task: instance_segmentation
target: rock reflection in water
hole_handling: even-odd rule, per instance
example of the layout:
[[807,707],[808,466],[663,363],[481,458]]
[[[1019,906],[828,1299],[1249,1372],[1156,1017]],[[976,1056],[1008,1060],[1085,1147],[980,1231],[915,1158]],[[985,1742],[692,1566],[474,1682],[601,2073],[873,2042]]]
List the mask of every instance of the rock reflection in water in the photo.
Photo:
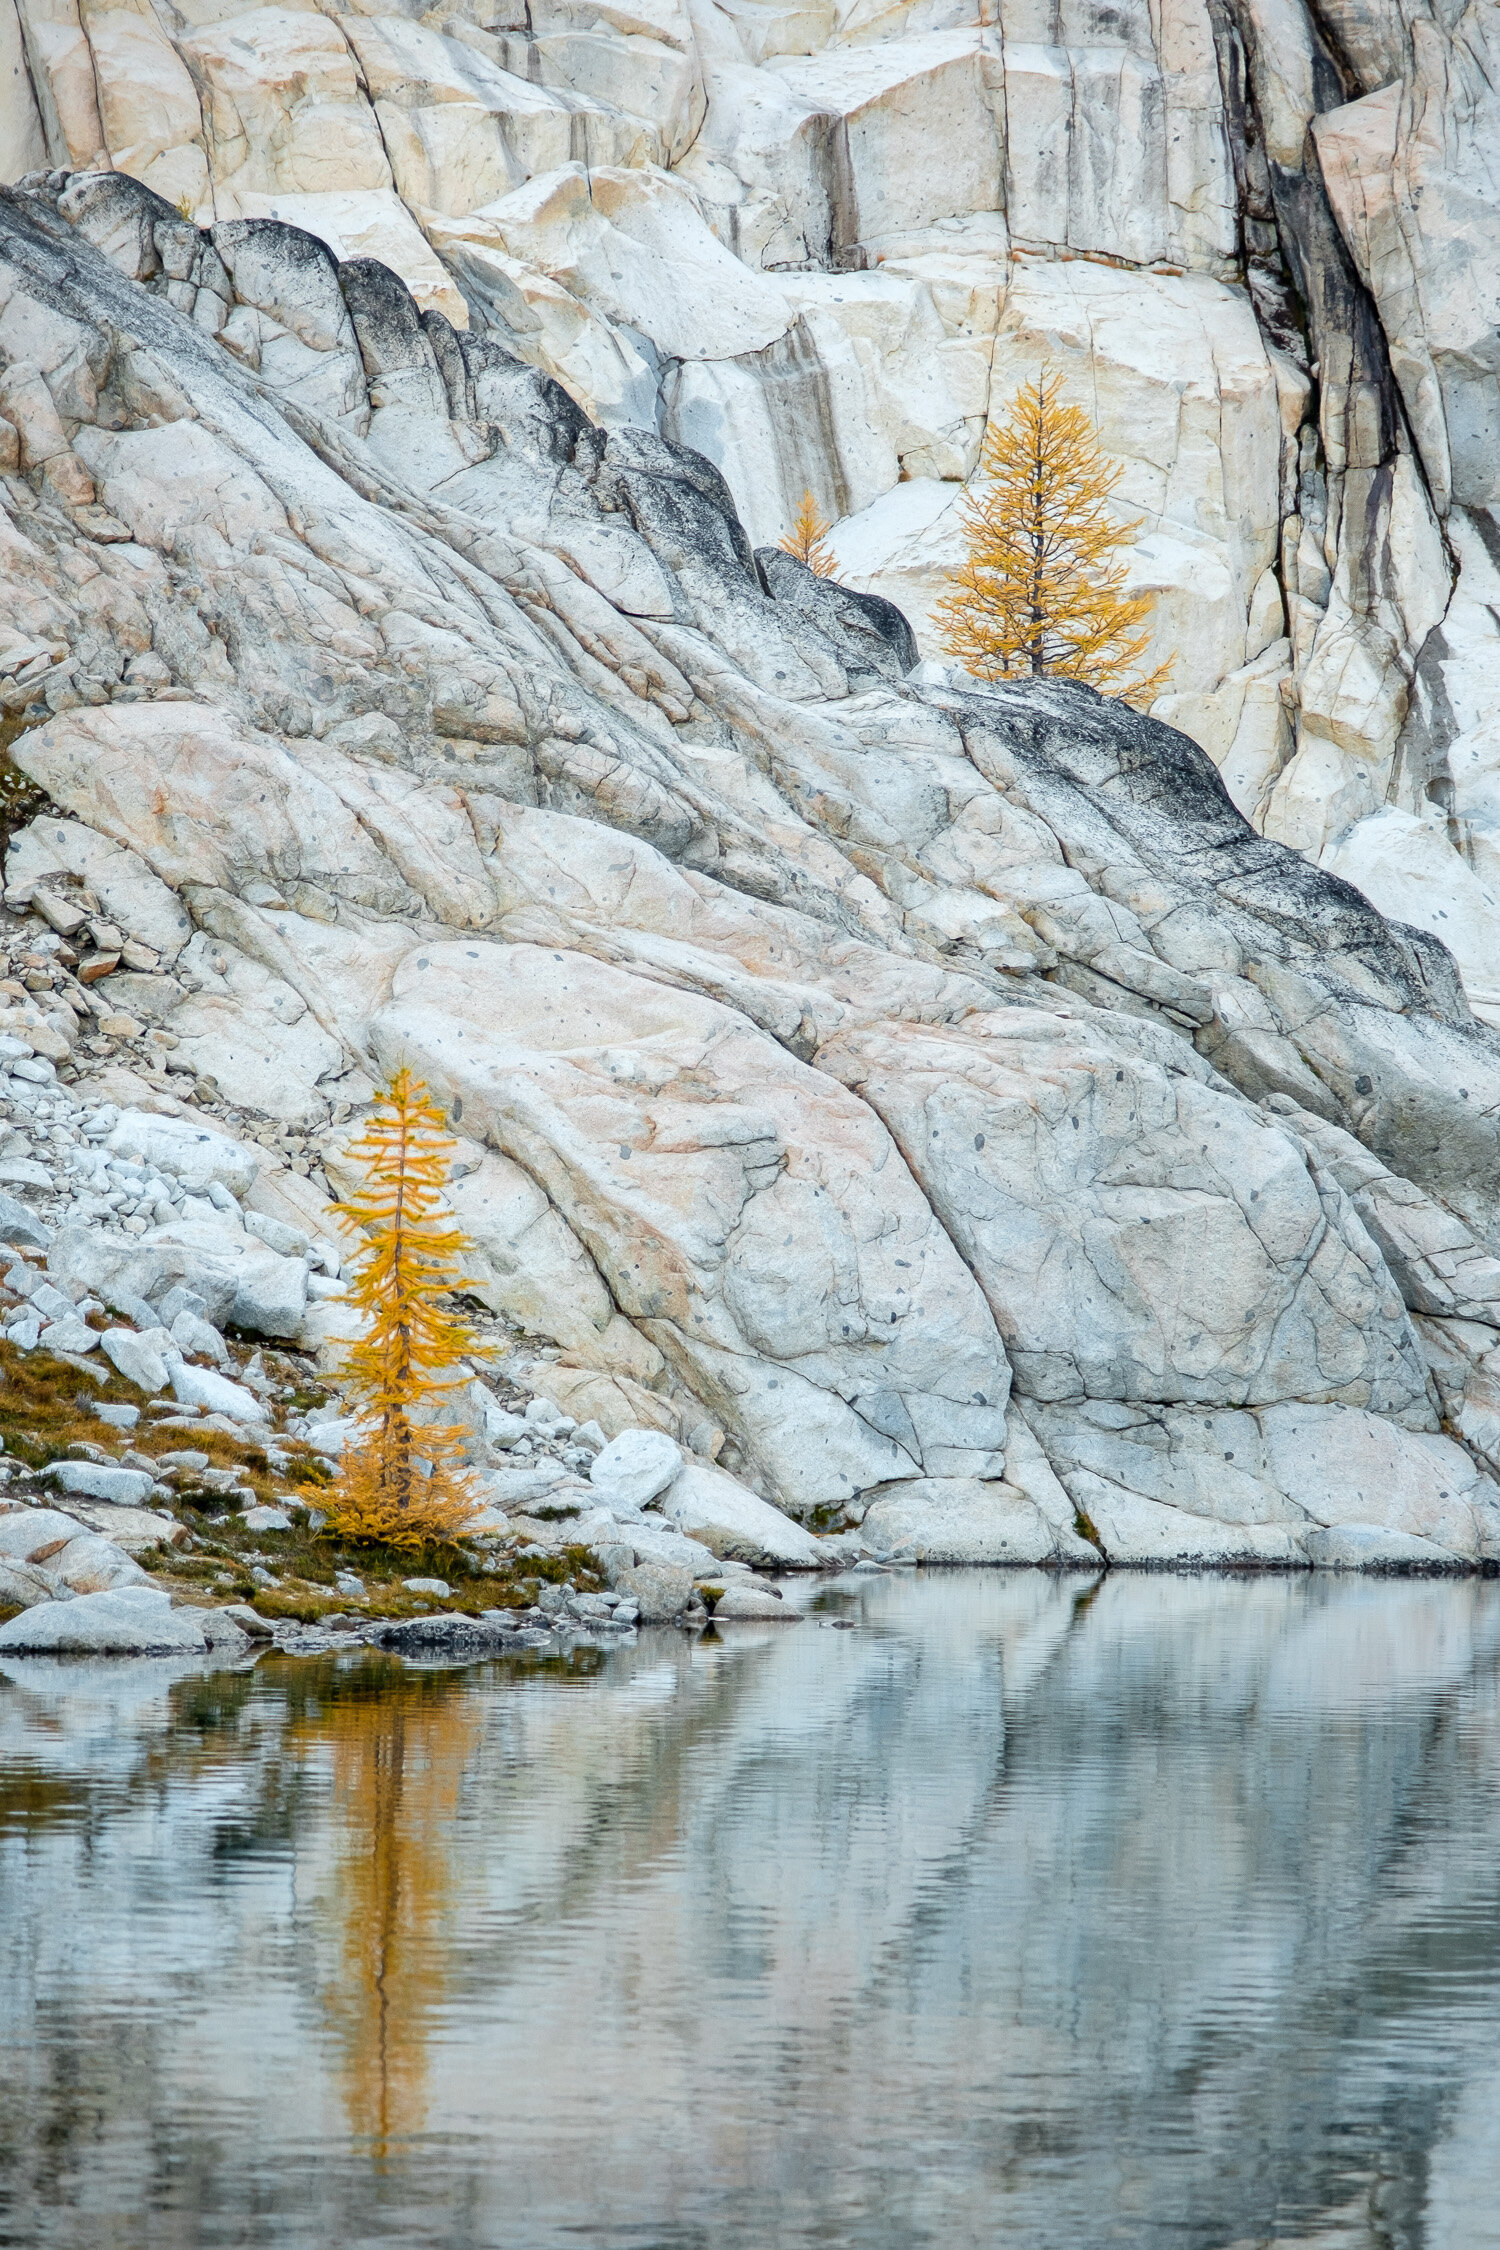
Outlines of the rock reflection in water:
[[1500,1960],[1500,1586],[1116,1577],[1091,1587],[1032,1574],[952,1573],[812,1597],[860,1620],[856,1632],[750,1627],[701,1644],[659,1634],[573,1675],[556,1666],[416,1670],[369,1656],[206,1675],[168,1666],[9,1666],[0,1689],[0,2244],[347,2245],[818,2245],[1211,2250],[1291,2242],[1327,2250],[1476,2250],[1498,2243]]

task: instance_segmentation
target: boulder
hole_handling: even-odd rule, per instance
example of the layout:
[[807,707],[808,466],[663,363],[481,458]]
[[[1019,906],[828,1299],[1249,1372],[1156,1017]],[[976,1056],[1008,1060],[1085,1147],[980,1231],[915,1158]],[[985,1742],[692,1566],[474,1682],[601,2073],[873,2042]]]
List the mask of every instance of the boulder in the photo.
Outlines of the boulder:
[[165,1389],[170,1381],[173,1366],[179,1359],[178,1347],[165,1329],[153,1329],[140,1333],[126,1327],[106,1330],[101,1339],[103,1351],[123,1378],[152,1396]]
[[45,1507],[23,1507],[0,1513],[0,1557],[8,1561],[43,1563],[78,1535],[82,1526],[77,1516]]
[[682,1470],[684,1457],[675,1441],[658,1430],[628,1429],[618,1435],[596,1455],[589,1469],[589,1481],[601,1498],[637,1510],[659,1496]]
[[1460,1567],[1451,1551],[1413,1534],[1391,1530],[1376,1524],[1349,1523],[1310,1533],[1304,1542],[1309,1561],[1317,1568],[1337,1570],[1449,1573]]
[[143,1508],[70,1498],[70,1513],[90,1530],[99,1534],[130,1555],[138,1555],[164,1545],[180,1545],[189,1538],[187,1528],[170,1515]]
[[625,1565],[618,1565],[609,1572],[611,1587],[637,1603],[639,1620],[642,1624],[665,1623],[675,1619],[693,1599],[695,1574],[694,1567],[657,1560],[642,1559]]
[[264,1643],[274,1638],[274,1630],[270,1622],[248,1604],[242,1603],[221,1604],[215,1611],[203,1614],[204,1631],[208,1630],[206,1619],[207,1614],[237,1628],[252,1642]]
[[32,1608],[0,1627],[0,1653],[11,1655],[36,1654],[84,1654],[151,1655],[204,1652],[208,1643],[194,1611],[172,1608],[169,1594],[151,1587],[137,1586],[80,1596],[68,1602]]
[[25,1609],[39,1603],[68,1598],[67,1592],[56,1578],[42,1566],[0,1557],[0,1604]]
[[17,1198],[0,1192],[0,1240],[17,1246],[47,1249],[53,1240],[52,1230],[26,1205]]
[[244,1529],[251,1531],[289,1531],[292,1527],[292,1518],[284,1509],[270,1504],[259,1504],[243,1510],[239,1520]]
[[109,1464],[70,1460],[51,1463],[46,1471],[47,1479],[62,1491],[126,1507],[137,1508],[150,1496],[155,1481],[149,1473]]
[[200,1608],[195,1613],[207,1647],[213,1653],[230,1661],[235,1661],[249,1653],[255,1641],[239,1620],[230,1616],[226,1608]]
[[876,1554],[903,1554],[928,1564],[974,1564],[1087,1565],[1100,1559],[1075,1537],[1058,1531],[1025,1494],[1003,1481],[956,1480],[920,1480],[889,1490],[871,1501],[860,1529],[867,1544]]
[[127,1586],[150,1583],[148,1575],[125,1551],[106,1538],[92,1532],[82,1532],[48,1560],[48,1567],[61,1584],[80,1596],[95,1594]]
[[661,1497],[661,1515],[684,1533],[702,1542],[717,1556],[769,1569],[822,1569],[830,1563],[812,1533],[728,1475],[704,1463],[690,1461],[681,1466]]
[[451,1613],[428,1617],[397,1620],[377,1625],[368,1636],[375,1645],[398,1653],[422,1656],[437,1654],[471,1658],[501,1651],[514,1637],[514,1627],[502,1621]]
[[95,1349],[100,1341],[100,1332],[89,1327],[83,1319],[78,1317],[68,1317],[53,1322],[41,1331],[39,1348],[58,1353],[70,1353],[83,1356]]
[[244,1424],[269,1423],[271,1413],[265,1402],[248,1389],[213,1370],[194,1365],[178,1358],[171,1367],[170,1378],[175,1396],[181,1403],[202,1408],[206,1412],[223,1414],[233,1421]]
[[628,1548],[639,1562],[652,1561],[676,1569],[685,1569],[694,1576],[713,1571],[718,1559],[707,1545],[680,1532],[660,1519],[648,1515],[622,1522],[614,1518],[616,1526],[609,1543]]
[[802,1617],[801,1611],[778,1596],[774,1590],[766,1586],[735,1583],[727,1586],[714,1604],[712,1616],[715,1625],[737,1621],[754,1622],[799,1622]]
[[74,1298],[90,1293],[126,1311],[167,1296],[174,1287],[184,1287],[202,1300],[204,1316],[217,1327],[232,1325],[255,1334],[294,1338],[301,1330],[307,1295],[307,1265],[303,1259],[280,1256],[217,1212],[209,1216],[187,1216],[139,1235],[119,1234],[74,1223],[65,1228],[49,1252],[49,1270]]

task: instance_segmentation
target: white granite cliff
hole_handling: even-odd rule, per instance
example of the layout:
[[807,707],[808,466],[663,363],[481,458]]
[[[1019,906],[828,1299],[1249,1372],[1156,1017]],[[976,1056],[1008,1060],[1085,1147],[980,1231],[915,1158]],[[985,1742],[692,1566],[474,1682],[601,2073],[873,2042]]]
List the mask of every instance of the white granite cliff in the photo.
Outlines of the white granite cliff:
[[[275,10],[209,21],[119,11],[25,21],[9,98],[23,186],[0,197],[0,687],[19,764],[54,806],[11,843],[8,900],[80,883],[158,964],[154,1003],[179,1080],[316,1139],[333,1176],[342,1108],[403,1057],[436,1084],[473,1148],[453,1200],[488,1261],[492,1306],[562,1347],[553,1392],[572,1414],[714,1432],[722,1464],[795,1515],[862,1522],[876,1551],[1043,1562],[1487,1565],[1500,1560],[1499,1038],[1485,1023],[1483,834],[1444,763],[1486,661],[1483,336],[1462,338],[1459,221],[1440,292],[1400,281],[1398,218],[1350,186],[1392,106],[1349,74],[1459,41],[1466,25],[1306,41],[1223,16],[965,26],[939,7],[865,18],[749,4],[695,15],[531,16],[531,30]],[[1074,368],[1153,523],[1140,551],[1182,671],[1155,720],[1056,686],[985,691],[916,658],[949,510],[995,398],[1044,354]],[[836,496],[849,588],[829,587],[767,549],[805,481]],[[1438,134],[1427,177],[1461,205],[1479,94]],[[86,1078],[105,1043],[51,1028]]]

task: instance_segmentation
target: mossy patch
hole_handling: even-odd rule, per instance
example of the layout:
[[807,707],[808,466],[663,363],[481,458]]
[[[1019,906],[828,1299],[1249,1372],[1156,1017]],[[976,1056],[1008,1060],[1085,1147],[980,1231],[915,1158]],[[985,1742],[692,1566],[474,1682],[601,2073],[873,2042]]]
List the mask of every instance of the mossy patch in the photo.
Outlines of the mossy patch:
[[69,1446],[82,1440],[108,1449],[119,1436],[93,1412],[94,1403],[139,1404],[139,1393],[111,1368],[105,1384],[89,1387],[77,1368],[41,1349],[25,1354],[8,1342],[0,1341],[0,1432],[8,1457],[34,1468],[66,1456]]

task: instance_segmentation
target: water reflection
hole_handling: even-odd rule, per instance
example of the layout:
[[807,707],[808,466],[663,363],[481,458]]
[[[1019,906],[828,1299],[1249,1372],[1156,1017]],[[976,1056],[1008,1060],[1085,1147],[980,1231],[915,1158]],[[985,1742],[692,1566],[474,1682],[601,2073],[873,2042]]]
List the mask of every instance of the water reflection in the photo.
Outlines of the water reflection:
[[314,1983],[339,2052],[349,2132],[383,2162],[394,2140],[416,2134],[425,2120],[427,2028],[444,1995],[443,1967],[453,1948],[454,1830],[466,1769],[483,1730],[480,1706],[456,1673],[406,1673],[390,1662],[365,1667],[305,1708],[287,1738],[290,1753],[324,1768],[333,1801],[326,1856],[308,1885]]
[[584,1667],[417,1669],[370,1655],[233,1671],[11,1663],[0,1681],[0,2243],[531,2246],[1014,2245],[1016,2250],[1226,2250],[1292,2242],[1332,2250],[1474,2250],[1500,2243],[1492,2182],[1500,2175],[1500,1586],[1114,1578],[1094,1586],[977,1572],[887,1580],[817,1598],[859,1620],[855,1632],[748,1627],[698,1645],[668,1634]]

